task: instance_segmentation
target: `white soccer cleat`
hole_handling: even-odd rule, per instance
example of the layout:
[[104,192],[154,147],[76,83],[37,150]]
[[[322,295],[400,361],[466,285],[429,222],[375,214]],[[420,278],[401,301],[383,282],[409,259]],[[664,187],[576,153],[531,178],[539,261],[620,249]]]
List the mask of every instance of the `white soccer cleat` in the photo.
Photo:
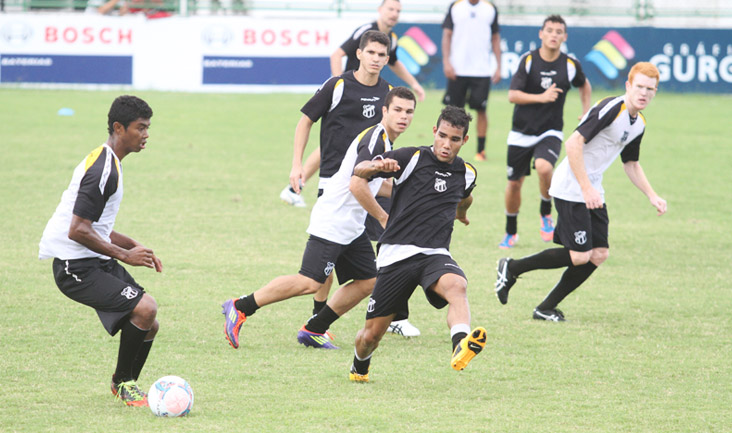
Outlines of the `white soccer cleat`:
[[421,335],[419,329],[412,325],[407,319],[403,319],[405,320],[394,321],[390,323],[388,330],[389,332],[409,338],[412,337],[416,337]]
[[286,203],[291,205],[295,207],[306,207],[305,201],[301,195],[294,192],[290,189],[290,186],[286,186],[280,194],[280,199]]

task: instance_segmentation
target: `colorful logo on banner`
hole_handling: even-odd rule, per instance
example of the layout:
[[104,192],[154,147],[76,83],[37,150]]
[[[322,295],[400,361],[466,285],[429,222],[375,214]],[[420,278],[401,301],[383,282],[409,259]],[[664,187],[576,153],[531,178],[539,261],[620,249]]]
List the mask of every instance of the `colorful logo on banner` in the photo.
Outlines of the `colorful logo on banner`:
[[419,27],[413,26],[406,31],[403,36],[399,38],[397,45],[397,57],[405,66],[412,75],[416,75],[420,72],[422,67],[428,64],[429,58],[437,53],[437,46]]
[[601,40],[594,45],[592,50],[585,56],[585,60],[595,65],[607,79],[613,80],[617,78],[620,71],[626,68],[629,60],[635,58],[635,50],[617,31],[611,30],[604,35]]

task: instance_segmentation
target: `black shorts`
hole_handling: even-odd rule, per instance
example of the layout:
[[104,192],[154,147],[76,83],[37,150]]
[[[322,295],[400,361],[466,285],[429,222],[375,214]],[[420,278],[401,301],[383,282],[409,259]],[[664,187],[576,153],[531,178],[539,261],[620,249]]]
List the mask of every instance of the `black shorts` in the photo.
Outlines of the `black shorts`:
[[573,251],[584,252],[589,251],[594,248],[609,248],[608,237],[609,218],[606,203],[599,209],[588,209],[585,203],[565,201],[555,197],[554,202],[558,215],[554,233],[554,242],[562,245]]
[[299,273],[320,283],[324,283],[332,271],[335,270],[338,278],[339,284],[343,284],[351,280],[364,280],[376,277],[375,253],[372,246],[365,232],[347,245],[342,245],[311,235],[307,242]]
[[459,275],[467,280],[465,274],[456,262],[449,256],[440,254],[436,255],[417,254],[416,255],[379,269],[375,286],[368,304],[366,319],[388,316],[395,313],[398,318],[407,318],[409,314],[408,301],[417,286],[421,285],[430,304],[439,309],[447,306],[447,301],[433,291],[428,289],[443,275],[450,273]]
[[[508,145],[507,158],[507,176],[509,180],[519,180],[525,176],[529,176],[531,168],[535,168],[535,160],[540,158],[546,160],[554,167],[561,151],[561,140],[554,136],[547,136],[533,146],[529,147],[524,147],[513,145]],[[533,157],[534,165],[530,165]]]
[[469,108],[480,112],[486,110],[491,83],[491,77],[462,77],[458,76],[455,80],[447,80],[447,85],[446,92],[443,99],[443,104],[460,107],[464,107],[467,100]]
[[130,314],[142,298],[145,291],[115,259],[104,260],[97,258],[62,260],[55,258],[52,266],[56,284],[63,294],[75,301],[95,309],[104,327],[110,335],[115,335],[123,323],[122,321]]

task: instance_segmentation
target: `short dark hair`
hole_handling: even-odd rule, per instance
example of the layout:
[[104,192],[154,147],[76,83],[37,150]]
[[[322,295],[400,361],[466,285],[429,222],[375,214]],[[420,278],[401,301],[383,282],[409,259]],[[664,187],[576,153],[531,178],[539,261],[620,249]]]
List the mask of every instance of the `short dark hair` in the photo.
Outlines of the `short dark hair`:
[[383,45],[387,48],[387,54],[390,50],[390,40],[388,36],[384,33],[380,31],[374,30],[369,30],[364,33],[360,38],[359,49],[363,50],[369,42],[376,42]]
[[138,119],[149,119],[153,116],[153,111],[145,101],[137,97],[129,95],[123,95],[116,98],[113,102],[108,114],[108,132],[111,136],[114,132],[113,125],[116,122],[122,124],[125,129],[134,121]]
[[388,109],[392,102],[395,97],[407,100],[414,101],[416,108],[416,98],[413,92],[408,88],[403,86],[399,86],[391,89],[387,94],[385,98],[384,106]]
[[545,19],[542,25],[543,30],[547,22],[559,23],[563,25],[566,32],[567,26],[565,21],[560,15],[556,14],[551,14],[553,15],[550,15],[546,18]]
[[473,117],[461,107],[450,106],[448,105],[443,108],[436,124],[438,128],[443,121],[457,128],[463,128],[463,138],[467,135],[469,124]]

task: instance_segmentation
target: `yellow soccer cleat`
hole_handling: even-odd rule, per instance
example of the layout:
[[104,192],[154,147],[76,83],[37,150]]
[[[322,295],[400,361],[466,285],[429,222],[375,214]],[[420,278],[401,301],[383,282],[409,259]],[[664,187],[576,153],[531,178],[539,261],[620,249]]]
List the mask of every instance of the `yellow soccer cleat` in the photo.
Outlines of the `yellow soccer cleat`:
[[368,372],[365,374],[360,374],[356,372],[355,367],[352,366],[349,374],[349,378],[351,382],[365,383],[369,382],[369,376]]
[[485,346],[487,333],[483,327],[477,327],[456,346],[451,359],[451,364],[452,368],[459,371],[464,369],[470,362]]

